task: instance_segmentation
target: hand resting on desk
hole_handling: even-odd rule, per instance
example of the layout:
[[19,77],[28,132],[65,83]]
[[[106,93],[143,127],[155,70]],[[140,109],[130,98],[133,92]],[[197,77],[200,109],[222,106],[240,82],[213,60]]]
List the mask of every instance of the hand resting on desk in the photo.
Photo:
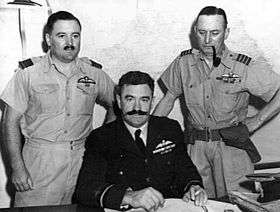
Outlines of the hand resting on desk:
[[[155,212],[204,212],[204,211],[202,207],[195,206],[193,201],[190,201],[187,203],[181,199],[166,199],[163,207],[159,207],[157,211]],[[232,212],[242,212],[237,206],[229,203],[226,203],[212,200],[208,200],[206,204],[205,205],[208,211],[209,212],[223,212],[227,209],[228,210],[232,210]],[[140,208],[136,209],[132,209],[127,212],[146,212],[143,208]],[[105,212],[118,212],[115,210],[109,209],[105,209]]]

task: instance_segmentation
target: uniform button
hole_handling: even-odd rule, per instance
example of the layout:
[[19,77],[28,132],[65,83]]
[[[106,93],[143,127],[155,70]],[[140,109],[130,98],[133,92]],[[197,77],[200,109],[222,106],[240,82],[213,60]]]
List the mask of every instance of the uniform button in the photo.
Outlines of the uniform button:
[[149,177],[147,177],[146,180],[146,182],[150,183],[151,182],[151,178]]
[[70,116],[70,113],[65,114],[68,116]]
[[70,97],[65,98],[69,101],[70,99]]
[[192,85],[188,86],[191,88],[194,86]]
[[171,165],[171,162],[169,161],[167,161],[167,165]]
[[209,95],[207,95],[206,97],[208,100],[209,96]]
[[119,171],[119,175],[123,175],[124,174],[123,171]]
[[143,161],[147,164],[148,163],[148,159],[146,159]]
[[66,130],[64,130],[65,135],[67,133],[69,132]]

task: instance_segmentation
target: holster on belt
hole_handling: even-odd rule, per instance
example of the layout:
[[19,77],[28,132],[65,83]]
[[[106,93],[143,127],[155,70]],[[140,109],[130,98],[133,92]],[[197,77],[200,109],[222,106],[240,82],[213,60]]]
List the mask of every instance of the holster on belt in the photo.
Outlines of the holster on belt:
[[242,123],[239,123],[238,125],[221,129],[211,130],[210,129],[211,133],[205,130],[198,130],[194,129],[190,132],[184,135],[189,137],[188,138],[188,144],[194,144],[196,139],[197,140],[208,141],[209,139],[213,140],[217,140],[222,139],[225,143],[226,145],[245,150],[253,163],[259,162],[261,160],[261,156],[249,136],[249,131],[246,125]]
[[249,131],[246,125],[242,123],[239,124],[239,125],[231,127],[223,128],[219,130],[221,136],[226,145],[235,147],[241,149],[245,150],[253,163],[259,162],[261,160],[261,156],[258,151],[257,149],[251,140],[249,136]]

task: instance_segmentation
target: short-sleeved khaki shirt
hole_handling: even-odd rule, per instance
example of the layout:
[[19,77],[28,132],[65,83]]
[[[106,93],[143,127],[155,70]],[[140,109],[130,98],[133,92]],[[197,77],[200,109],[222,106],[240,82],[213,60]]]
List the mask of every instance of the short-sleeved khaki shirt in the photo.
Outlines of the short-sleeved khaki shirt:
[[76,59],[76,65],[71,71],[72,75],[68,78],[60,72],[53,63],[48,53],[42,57],[32,58],[33,64],[26,68],[17,70],[14,76],[10,81],[4,90],[1,96],[2,100],[14,109],[23,114],[21,121],[22,132],[26,138],[37,139],[43,139],[52,142],[56,142],[76,140],[82,139],[86,137],[92,129],[93,110],[95,102],[98,101],[111,105],[114,99],[114,84],[110,77],[102,70],[94,67],[90,64],[88,59],[83,58]]
[[[192,126],[198,129],[203,129],[207,127],[211,129],[217,129],[231,126],[245,120],[248,110],[249,93],[260,97],[266,101],[270,101],[280,86],[280,76],[273,71],[270,65],[264,62],[256,61],[245,55],[234,53],[225,48],[221,58],[221,62],[218,67],[209,68],[199,51],[195,49],[186,51],[175,59],[164,72],[160,78],[168,90],[175,96],[183,95],[187,107],[187,111],[184,115],[190,122]],[[225,82],[220,77],[233,73],[237,78],[233,83]]]

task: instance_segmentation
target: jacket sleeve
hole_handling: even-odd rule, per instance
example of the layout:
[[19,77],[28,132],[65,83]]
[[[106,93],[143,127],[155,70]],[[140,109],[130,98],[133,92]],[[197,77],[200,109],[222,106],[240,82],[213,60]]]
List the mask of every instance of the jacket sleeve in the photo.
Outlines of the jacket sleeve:
[[108,164],[105,153],[107,148],[105,144],[105,140],[94,131],[93,131],[88,138],[86,144],[86,148],[85,152],[82,166],[79,174],[78,181],[76,186],[75,197],[77,202],[83,205],[94,207],[100,207],[116,209],[120,209],[120,205],[125,192],[127,187],[106,182],[106,175],[108,168]]
[[176,132],[177,136],[177,141],[175,169],[175,174],[174,187],[178,189],[177,190],[179,194],[179,196],[183,196],[185,192],[187,192],[191,185],[199,185],[203,188],[202,178],[201,177],[195,165],[194,165],[187,152],[186,144],[184,142],[183,132],[181,130],[180,126],[178,122],[177,121],[174,130]]

